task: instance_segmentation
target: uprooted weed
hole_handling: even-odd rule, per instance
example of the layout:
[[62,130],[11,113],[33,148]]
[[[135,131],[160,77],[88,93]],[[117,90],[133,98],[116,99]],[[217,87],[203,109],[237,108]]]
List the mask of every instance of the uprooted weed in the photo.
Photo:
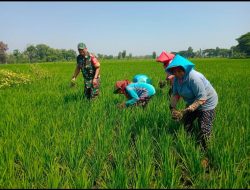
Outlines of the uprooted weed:
[[6,69],[2,69],[1,71],[0,69],[0,89],[8,88],[9,87],[18,86],[22,84],[27,84],[31,83],[31,76],[27,74],[19,73],[14,72]]

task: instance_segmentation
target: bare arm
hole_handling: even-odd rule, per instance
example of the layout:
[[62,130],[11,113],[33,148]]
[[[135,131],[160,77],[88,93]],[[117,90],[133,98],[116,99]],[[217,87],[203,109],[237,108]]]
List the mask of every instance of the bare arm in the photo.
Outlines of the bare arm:
[[76,66],[74,73],[72,77],[72,80],[75,80],[78,75],[80,71],[80,67],[78,66]]
[[94,57],[92,57],[92,64],[93,62],[95,69],[96,67],[95,75],[93,81],[93,85],[95,88],[98,84],[97,80],[99,76],[100,72],[100,62]]
[[171,95],[170,102],[170,110],[175,109],[176,109],[176,106],[180,98],[180,96],[178,95],[173,95],[175,96]]
[[100,71],[100,67],[97,67],[96,70],[94,78],[97,79],[99,75]]

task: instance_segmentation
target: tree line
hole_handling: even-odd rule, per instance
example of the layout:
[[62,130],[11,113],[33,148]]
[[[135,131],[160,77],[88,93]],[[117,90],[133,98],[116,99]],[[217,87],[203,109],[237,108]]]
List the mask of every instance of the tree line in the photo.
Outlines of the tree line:
[[17,49],[13,50],[13,52],[9,54],[5,53],[8,49],[7,45],[2,42],[0,42],[0,63],[25,63],[44,62],[48,62],[67,61],[71,61],[75,60],[77,55],[75,51],[71,49],[70,50],[62,49],[56,49],[52,48],[45,44],[31,45],[30,45],[22,52],[21,52]]
[[[0,63],[23,63],[46,62],[50,62],[75,61],[77,54],[75,50],[69,49],[70,50],[62,49],[56,49],[52,48],[45,44],[30,45],[21,53],[17,48],[11,53],[6,53],[8,49],[8,45],[1,41],[0,42]],[[202,58],[213,57],[236,58],[245,58],[250,57],[250,31],[236,39],[239,45],[233,46],[229,49],[221,48],[217,47],[214,49],[207,49],[195,51],[193,49],[190,45],[187,50],[183,50],[178,52],[171,52],[177,55],[177,53],[187,58]],[[152,52],[152,54],[140,56],[133,56],[132,53],[127,54],[126,50],[124,50],[119,52],[117,56],[101,54],[98,53],[97,56],[100,59],[155,59],[157,56],[155,51]]]

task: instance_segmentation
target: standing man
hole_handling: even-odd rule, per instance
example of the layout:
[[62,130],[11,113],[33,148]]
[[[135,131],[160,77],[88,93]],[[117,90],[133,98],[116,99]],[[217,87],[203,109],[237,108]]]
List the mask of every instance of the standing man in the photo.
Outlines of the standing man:
[[100,64],[96,57],[92,54],[88,52],[86,45],[83,43],[79,43],[78,46],[79,55],[77,57],[77,64],[75,70],[75,71],[72,77],[71,84],[74,85],[75,83],[76,78],[78,75],[81,70],[84,80],[84,94],[88,99],[92,99],[98,96],[99,92],[100,80]]

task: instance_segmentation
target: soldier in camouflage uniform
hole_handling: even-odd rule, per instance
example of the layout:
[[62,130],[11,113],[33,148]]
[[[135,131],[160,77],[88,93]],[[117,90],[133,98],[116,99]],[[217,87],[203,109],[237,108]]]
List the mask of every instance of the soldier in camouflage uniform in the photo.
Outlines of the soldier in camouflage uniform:
[[100,64],[96,57],[92,54],[88,52],[86,45],[83,43],[79,43],[78,46],[79,55],[77,57],[77,64],[71,82],[73,84],[75,84],[76,77],[77,77],[80,71],[81,71],[84,79],[84,94],[88,99],[92,99],[98,96],[99,92],[100,80]]

